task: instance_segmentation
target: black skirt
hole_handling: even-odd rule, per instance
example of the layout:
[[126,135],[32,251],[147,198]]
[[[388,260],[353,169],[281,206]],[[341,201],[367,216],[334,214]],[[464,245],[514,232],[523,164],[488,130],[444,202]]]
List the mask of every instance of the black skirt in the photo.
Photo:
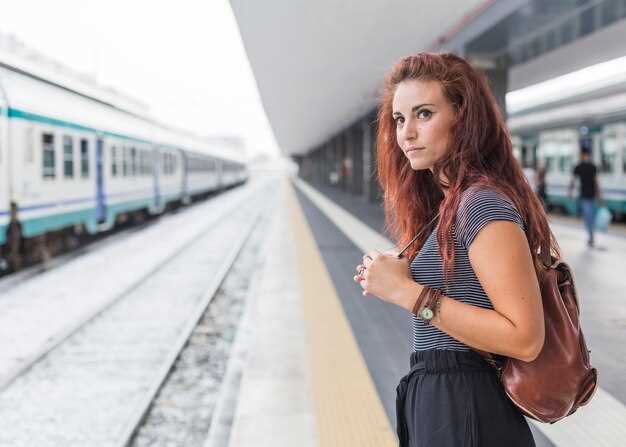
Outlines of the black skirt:
[[400,382],[397,388],[397,431],[401,447],[535,447],[531,431],[524,417],[506,395],[494,371],[479,354],[473,351],[427,350],[412,353],[410,360],[411,370]]

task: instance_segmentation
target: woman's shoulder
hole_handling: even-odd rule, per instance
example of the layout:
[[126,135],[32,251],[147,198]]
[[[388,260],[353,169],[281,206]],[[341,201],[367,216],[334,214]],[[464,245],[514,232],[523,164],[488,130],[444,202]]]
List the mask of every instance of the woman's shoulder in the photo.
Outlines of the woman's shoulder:
[[493,203],[496,204],[506,204],[514,207],[512,200],[494,186],[480,184],[478,185],[472,185],[465,189],[461,194],[461,198],[459,204],[459,209],[471,207],[477,205]]
[[462,192],[455,221],[457,231],[463,243],[468,247],[482,228],[489,222],[497,220],[504,220],[516,223],[524,230],[525,225],[522,217],[510,198],[496,188],[488,185],[472,185]]

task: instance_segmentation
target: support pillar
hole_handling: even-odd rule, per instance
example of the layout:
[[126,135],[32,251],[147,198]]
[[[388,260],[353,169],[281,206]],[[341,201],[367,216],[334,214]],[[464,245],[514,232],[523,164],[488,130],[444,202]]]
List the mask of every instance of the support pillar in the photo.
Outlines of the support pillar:
[[362,173],[363,177],[363,191],[365,200],[371,202],[377,202],[379,199],[379,188],[375,173],[376,167],[376,161],[375,138],[376,133],[375,116],[369,113],[361,122],[362,147],[363,167]]
[[356,123],[358,124],[350,128],[350,145],[352,161],[352,167],[351,171],[352,175],[351,184],[351,190],[354,194],[359,195],[363,193],[363,141],[363,134],[360,123]]
[[328,185],[332,185],[331,179],[334,175],[335,170],[334,161],[334,156],[333,149],[334,143],[331,139],[325,146],[325,179],[324,184]]
[[338,185],[341,190],[346,190],[348,185],[349,169],[348,155],[347,146],[347,134],[345,131],[336,136],[337,146],[337,167],[339,176],[338,179]]
[[508,80],[509,66],[504,62],[480,56],[481,55],[464,54],[465,58],[469,61],[471,65],[481,71],[486,75],[491,89],[499,106],[505,121],[507,117],[506,110],[506,95],[508,88]]
[[499,105],[504,119],[506,120],[507,116],[506,107],[506,95],[508,88],[508,67],[496,67],[484,70],[484,71],[489,81],[490,86]]

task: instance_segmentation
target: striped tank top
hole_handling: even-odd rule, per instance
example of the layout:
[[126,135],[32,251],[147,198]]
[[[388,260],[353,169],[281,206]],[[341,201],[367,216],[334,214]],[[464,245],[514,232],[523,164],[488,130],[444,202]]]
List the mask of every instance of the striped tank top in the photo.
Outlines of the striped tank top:
[[[482,228],[491,221],[502,220],[516,222],[522,229],[526,229],[522,218],[512,202],[504,195],[494,189],[482,186],[473,186],[463,191],[453,229],[453,238],[455,250],[454,269],[445,288],[443,278],[443,263],[436,234],[438,226],[431,233],[422,248],[412,262],[410,268],[413,280],[422,285],[441,290],[445,296],[482,308],[493,309],[492,304],[482,287],[470,263],[468,252],[469,247]],[[469,347],[433,326],[427,324],[413,315],[413,349],[417,351],[431,349],[441,349],[467,351]]]

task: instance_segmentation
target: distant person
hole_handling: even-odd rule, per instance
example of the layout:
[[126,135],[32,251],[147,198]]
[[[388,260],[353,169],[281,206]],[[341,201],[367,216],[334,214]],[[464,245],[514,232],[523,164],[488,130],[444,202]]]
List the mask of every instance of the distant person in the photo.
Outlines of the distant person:
[[537,163],[536,182],[536,192],[542,203],[544,209],[547,209],[547,202],[546,179],[546,168],[544,162]]
[[387,75],[378,116],[377,173],[384,195],[386,223],[399,248],[418,236],[405,257],[371,251],[365,254],[354,278],[366,294],[397,305],[413,315],[411,369],[397,387],[397,430],[401,447],[446,447],[470,445],[485,447],[535,447],[529,426],[521,412],[510,402],[496,374],[476,349],[527,361],[535,359],[543,347],[545,324],[537,273],[542,267],[541,254],[558,254],[542,205],[528,184],[514,155],[504,120],[486,78],[461,57],[451,54],[420,53],[400,60]]
[[18,210],[16,202],[11,202],[10,209],[10,220],[6,232],[6,237],[8,250],[7,257],[9,265],[9,270],[14,272],[20,269],[22,265],[22,257],[24,242],[21,223],[19,222],[17,212]]
[[537,189],[537,175],[536,170],[534,164],[528,164],[523,169],[523,173],[528,183],[532,190],[532,191],[536,193]]
[[579,204],[583,219],[588,235],[587,246],[594,247],[594,241],[596,200],[601,200],[601,194],[597,178],[597,169],[591,159],[591,155],[588,149],[581,150],[581,161],[575,166],[569,188],[568,192],[571,199],[577,177],[580,183],[579,194]]

